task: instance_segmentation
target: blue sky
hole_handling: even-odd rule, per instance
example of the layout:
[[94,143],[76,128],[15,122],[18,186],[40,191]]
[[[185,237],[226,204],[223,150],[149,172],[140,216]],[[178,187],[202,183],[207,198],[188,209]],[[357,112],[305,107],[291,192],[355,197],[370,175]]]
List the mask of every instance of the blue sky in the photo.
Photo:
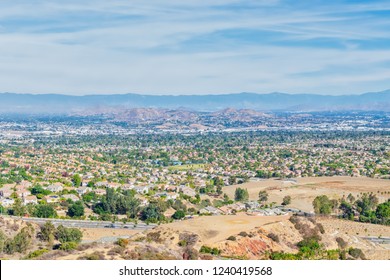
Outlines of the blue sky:
[[85,94],[120,93],[167,94],[193,94],[247,92],[267,93],[272,92],[335,94],[349,94],[390,89],[390,1],[331,1],[225,0],[196,1],[190,0],[128,0],[62,0],[1,0],[0,5],[0,92],[11,92]]

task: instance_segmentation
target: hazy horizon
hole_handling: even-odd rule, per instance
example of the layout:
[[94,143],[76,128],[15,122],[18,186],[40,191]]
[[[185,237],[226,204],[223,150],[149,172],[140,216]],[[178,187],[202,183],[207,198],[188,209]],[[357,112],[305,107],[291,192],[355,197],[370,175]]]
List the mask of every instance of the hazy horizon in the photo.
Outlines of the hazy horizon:
[[376,92],[372,91],[364,92],[358,92],[346,94],[336,94],[316,93],[312,93],[306,92],[302,93],[280,92],[236,92],[214,93],[209,93],[187,94],[183,94],[177,93],[179,94],[159,93],[139,93],[135,92],[115,93],[101,92],[103,93],[87,93],[79,94],[67,93],[45,92],[36,93],[28,92],[0,92],[0,96],[1,94],[32,95],[58,95],[79,97],[90,96],[98,96],[121,95],[134,95],[157,96],[163,96],[167,97],[172,96],[172,97],[185,96],[203,96],[234,95],[245,94],[268,95],[276,94],[297,95],[307,95],[330,96],[347,96],[352,95],[350,96],[356,95],[356,96],[365,94],[376,93],[389,92],[390,94],[390,89],[386,89]]

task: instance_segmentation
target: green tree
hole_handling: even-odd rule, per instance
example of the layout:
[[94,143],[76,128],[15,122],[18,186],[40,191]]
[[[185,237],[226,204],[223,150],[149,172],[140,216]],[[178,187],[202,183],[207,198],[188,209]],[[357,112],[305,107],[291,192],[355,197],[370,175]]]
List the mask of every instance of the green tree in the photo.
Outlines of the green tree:
[[40,227],[40,231],[38,235],[39,238],[43,241],[44,241],[48,242],[49,246],[51,246],[53,245],[56,233],[56,229],[54,225],[49,221]]
[[149,205],[144,208],[143,209],[141,212],[141,219],[153,222],[156,222],[164,219],[164,218],[159,208],[156,204],[152,203],[149,204]]
[[342,201],[339,207],[342,213],[341,212],[341,217],[345,219],[353,220],[354,218],[354,214],[352,205],[345,201]]
[[34,211],[33,210],[33,214],[35,217],[44,218],[53,218],[57,217],[57,214],[53,206],[54,205],[46,204],[38,204],[37,206],[36,204]]
[[76,201],[76,202],[71,204],[68,209],[67,214],[68,216],[73,217],[79,217],[84,216],[84,205],[82,201]]
[[59,225],[57,228],[56,235],[56,239],[60,241],[62,243],[71,242],[75,242],[79,243],[80,242],[82,237],[82,233],[79,229],[73,228],[67,228],[62,225]]
[[185,217],[185,212],[182,210],[177,210],[172,216],[173,219],[179,220]]
[[223,193],[222,190],[222,186],[219,185],[216,187],[216,191],[218,195],[221,195]]
[[259,203],[263,203],[267,201],[268,199],[268,193],[265,191],[260,191],[258,195],[259,199],[258,198]]
[[81,185],[82,179],[80,175],[79,174],[75,174],[74,176],[73,174],[72,181],[72,182],[75,187],[79,187]]
[[16,198],[13,205],[12,210],[14,216],[22,216],[26,214],[26,209],[22,202],[23,201],[19,198]]
[[249,199],[249,195],[247,189],[237,188],[235,191],[235,201],[247,201]]
[[317,214],[322,214],[327,215],[331,214],[332,210],[334,210],[337,205],[334,200],[330,200],[326,195],[320,195],[322,196],[318,196],[313,200],[313,204],[314,212]]
[[389,220],[390,216],[390,199],[389,201],[378,205],[376,209],[376,214],[377,218],[382,220],[382,223],[387,224],[387,220]]

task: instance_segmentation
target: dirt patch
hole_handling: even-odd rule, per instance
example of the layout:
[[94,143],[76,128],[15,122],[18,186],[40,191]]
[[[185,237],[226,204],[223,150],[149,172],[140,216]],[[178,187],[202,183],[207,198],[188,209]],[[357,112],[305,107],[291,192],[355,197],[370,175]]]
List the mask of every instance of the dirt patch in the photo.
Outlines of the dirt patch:
[[119,229],[99,228],[100,229],[94,228],[84,228],[83,230],[82,228],[83,236],[82,240],[85,241],[97,241],[104,237],[127,236],[131,236],[135,234],[140,232],[139,230]]

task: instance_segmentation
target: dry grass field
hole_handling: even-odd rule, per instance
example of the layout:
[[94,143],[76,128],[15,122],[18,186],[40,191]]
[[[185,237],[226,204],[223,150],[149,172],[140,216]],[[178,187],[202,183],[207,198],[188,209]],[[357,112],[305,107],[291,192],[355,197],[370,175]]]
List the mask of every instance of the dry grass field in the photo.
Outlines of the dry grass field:
[[356,197],[364,192],[372,192],[376,194],[380,203],[385,201],[390,198],[390,180],[375,179],[364,177],[343,177],[318,177],[298,178],[296,183],[282,180],[270,179],[257,182],[251,182],[243,184],[225,187],[223,191],[233,198],[235,189],[239,187],[248,189],[250,200],[257,200],[259,191],[266,190],[269,195],[268,202],[275,202],[279,205],[282,201],[283,197],[288,195],[292,197],[291,207],[297,208],[301,210],[309,212],[313,211],[312,202],[316,196],[322,195],[326,195],[332,199],[340,199],[343,195],[347,196],[350,192]]
[[203,216],[192,219],[168,224],[166,224],[159,226],[163,229],[167,229],[192,232],[200,236],[200,240],[205,243],[211,245],[214,243],[225,240],[230,236],[238,233],[242,231],[249,231],[253,229],[267,224],[281,221],[285,221],[289,219],[289,215],[281,216],[272,216],[268,217],[264,216],[249,216],[244,213],[238,213],[237,215],[223,216]]

